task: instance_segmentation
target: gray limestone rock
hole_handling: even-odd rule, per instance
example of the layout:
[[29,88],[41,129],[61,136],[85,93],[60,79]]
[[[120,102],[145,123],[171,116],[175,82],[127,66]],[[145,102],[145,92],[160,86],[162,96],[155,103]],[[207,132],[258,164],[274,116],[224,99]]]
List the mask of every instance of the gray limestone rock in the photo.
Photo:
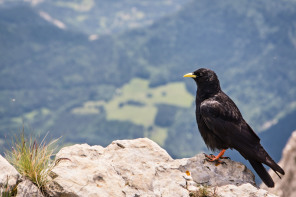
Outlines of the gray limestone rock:
[[266,191],[255,187],[254,176],[243,164],[229,160],[224,160],[225,164],[215,166],[215,164],[206,161],[203,153],[195,156],[196,157],[173,160],[164,149],[160,147],[154,142],[146,138],[141,138],[132,140],[121,140],[115,141],[105,148],[98,146],[90,146],[86,144],[69,146],[61,149],[57,155],[58,163],[51,172],[52,182],[50,188],[53,196],[76,196],[105,197],[109,196],[120,197],[133,197],[137,196],[146,197],[188,197],[190,193],[197,191],[201,187],[206,185],[210,191],[214,190],[221,196],[228,196],[232,192],[234,197],[237,193],[241,196],[273,196]]
[[35,185],[30,181],[26,179],[25,179],[18,184],[17,189],[17,193],[16,197],[44,197],[44,196],[40,191],[36,185]]
[[20,175],[14,167],[4,158],[0,155],[0,192],[5,191],[3,190],[9,189],[9,190],[16,186],[19,181],[20,177],[21,177]]

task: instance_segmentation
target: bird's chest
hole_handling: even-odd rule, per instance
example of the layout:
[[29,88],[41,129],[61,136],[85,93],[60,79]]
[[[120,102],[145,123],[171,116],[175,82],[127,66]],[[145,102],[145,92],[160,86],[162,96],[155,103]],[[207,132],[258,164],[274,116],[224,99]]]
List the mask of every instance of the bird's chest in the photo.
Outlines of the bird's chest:
[[196,105],[196,120],[198,127],[200,133],[204,141],[208,148],[209,148],[214,151],[214,150],[219,149],[223,149],[224,147],[222,146],[224,146],[222,142],[219,138],[219,137],[215,135],[213,131],[209,129],[204,121],[200,112],[200,105]]

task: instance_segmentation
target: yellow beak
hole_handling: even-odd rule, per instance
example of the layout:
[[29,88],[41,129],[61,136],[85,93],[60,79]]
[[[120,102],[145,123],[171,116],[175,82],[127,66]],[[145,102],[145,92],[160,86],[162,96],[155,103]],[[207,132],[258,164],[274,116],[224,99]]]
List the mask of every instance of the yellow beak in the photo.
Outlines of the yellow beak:
[[188,73],[186,74],[182,77],[187,77],[196,78],[197,76],[192,73]]

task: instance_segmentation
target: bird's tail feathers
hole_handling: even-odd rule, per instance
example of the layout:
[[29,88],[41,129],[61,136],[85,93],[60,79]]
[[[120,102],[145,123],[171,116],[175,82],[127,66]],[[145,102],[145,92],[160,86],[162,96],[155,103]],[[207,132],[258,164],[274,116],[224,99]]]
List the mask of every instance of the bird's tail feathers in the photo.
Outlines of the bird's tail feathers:
[[267,162],[263,162],[270,167],[279,177],[280,178],[281,178],[279,174],[278,173],[282,174],[283,175],[285,174],[284,170],[275,162],[274,161],[268,154],[266,161]]
[[262,164],[263,163],[257,162],[259,161],[250,160],[249,161],[253,168],[259,176],[264,183],[269,187],[274,187],[274,182],[271,177]]
[[284,170],[274,161],[262,146],[263,145],[259,144],[258,151],[257,150],[258,155],[257,155],[258,157],[259,158],[255,160],[260,161],[268,166],[281,178],[278,173],[282,174],[283,175],[285,174]]

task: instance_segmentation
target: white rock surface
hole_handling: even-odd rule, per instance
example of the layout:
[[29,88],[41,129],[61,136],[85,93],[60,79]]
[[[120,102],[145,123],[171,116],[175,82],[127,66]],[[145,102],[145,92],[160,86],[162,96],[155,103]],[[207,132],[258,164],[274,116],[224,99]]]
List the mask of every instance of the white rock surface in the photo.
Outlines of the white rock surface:
[[240,190],[246,195],[239,194],[242,196],[273,196],[264,191],[255,187],[254,176],[244,165],[230,160],[224,160],[226,164],[217,166],[204,160],[205,158],[203,154],[196,155],[196,157],[174,160],[170,157],[167,152],[160,147],[154,142],[146,138],[131,140],[121,140],[115,141],[105,148],[98,146],[90,146],[86,144],[72,146],[61,149],[56,158],[61,160],[51,173],[53,181],[51,185],[52,196],[74,196],[105,197],[109,196],[120,197],[134,197],[138,196],[145,197],[152,197],[156,196],[169,197],[188,197],[191,192],[197,190],[200,185],[208,185],[211,189],[216,188],[220,196],[229,196],[231,192],[238,194]]
[[276,197],[276,195],[269,193],[265,190],[263,189],[259,189],[255,187],[249,183],[246,183],[238,186],[232,185],[227,185],[219,187],[217,187],[216,192],[221,197],[262,197]]
[[39,190],[37,186],[32,183],[32,182],[26,179],[24,180],[18,184],[17,189],[17,193],[16,197],[44,197],[44,196]]
[[294,131],[291,136],[286,145],[283,151],[282,158],[279,163],[279,164],[284,170],[285,171],[285,175],[284,175],[281,180],[272,170],[268,171],[272,178],[275,182],[275,187],[273,188],[267,188],[263,183],[260,187],[267,190],[272,193],[276,194],[282,197],[295,197],[296,195],[296,131]]
[[20,175],[14,167],[4,158],[0,155],[0,191],[1,193],[3,189],[5,189],[7,184],[10,189],[12,188],[16,185],[19,180],[21,176]]

